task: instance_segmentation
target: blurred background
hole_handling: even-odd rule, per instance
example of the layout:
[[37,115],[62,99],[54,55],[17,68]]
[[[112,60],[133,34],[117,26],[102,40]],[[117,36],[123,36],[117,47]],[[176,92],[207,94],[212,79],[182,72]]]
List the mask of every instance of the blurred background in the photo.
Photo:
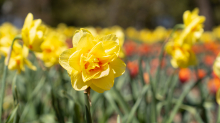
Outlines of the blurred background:
[[0,24],[7,21],[12,23],[18,27],[22,27],[24,19],[29,12],[33,13],[35,18],[40,18],[47,24],[52,26],[56,26],[60,23],[65,23],[69,26],[86,27],[84,26],[107,27],[117,25],[126,28],[131,26],[137,29],[141,29],[146,28],[153,29],[158,26],[163,26],[167,28],[171,28],[178,23],[182,23],[182,16],[184,11],[188,10],[192,10],[197,6],[200,10],[200,14],[206,16],[205,30],[211,30],[215,26],[220,25],[220,0],[156,0],[0,0]]

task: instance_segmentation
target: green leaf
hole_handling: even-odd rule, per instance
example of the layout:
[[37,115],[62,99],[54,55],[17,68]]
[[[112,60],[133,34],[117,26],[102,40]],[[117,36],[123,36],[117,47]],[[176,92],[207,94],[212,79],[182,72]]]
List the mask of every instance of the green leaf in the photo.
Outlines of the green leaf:
[[6,123],[13,123],[14,120],[17,114],[18,106],[20,105],[17,105],[14,109],[11,114],[7,119]]

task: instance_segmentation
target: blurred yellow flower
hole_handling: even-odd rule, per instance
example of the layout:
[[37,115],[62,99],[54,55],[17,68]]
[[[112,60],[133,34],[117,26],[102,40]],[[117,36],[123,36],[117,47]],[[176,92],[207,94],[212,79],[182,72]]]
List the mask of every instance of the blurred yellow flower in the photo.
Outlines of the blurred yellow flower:
[[120,50],[119,42],[118,38],[114,35],[110,34],[102,37],[94,37],[88,30],[84,29],[81,29],[77,31],[73,37],[73,48],[67,50],[63,52],[60,56],[60,57],[59,61],[62,67],[65,68],[71,77],[71,79],[72,87],[76,90],[81,91],[79,90],[84,90],[90,87],[95,91],[101,93],[112,88],[114,84],[114,78],[115,78],[123,74],[126,66],[124,62],[119,58],[118,57]]
[[0,27],[0,55],[2,55],[6,56],[8,52],[12,42],[14,38],[18,35],[19,31],[17,28],[10,23],[6,22],[7,23],[3,23]]
[[192,12],[188,11],[185,11],[183,15],[183,20],[185,28],[184,29],[181,35],[180,36],[179,41],[182,43],[180,44],[187,43],[191,45],[198,41],[198,40],[201,36],[204,30],[203,29],[203,24],[205,20],[205,17],[204,16],[200,16],[198,15],[199,11],[198,7],[197,9],[196,7]]
[[26,18],[23,26],[21,34],[22,34],[22,39],[24,43],[24,45],[25,45],[31,50],[37,52],[41,52],[40,44],[41,46],[41,44],[44,40],[44,35],[46,28],[40,23],[42,23],[41,19],[39,19],[33,20],[33,15],[30,13],[29,13]]
[[197,63],[196,57],[190,46],[187,44],[182,45],[182,46],[175,42],[168,42],[165,47],[166,52],[170,55],[172,56],[171,63],[171,65],[175,68],[185,68],[192,65],[196,65]]
[[69,26],[71,27],[69,27],[65,24],[64,23],[60,23],[59,25],[58,23],[57,30],[56,28],[57,32],[58,32],[65,35],[65,36],[69,38],[70,36],[71,38],[76,30],[76,28],[74,27]]
[[220,55],[219,53],[213,65],[213,70],[216,75],[220,78]]
[[[19,74],[21,71],[25,71],[25,66],[23,65],[28,65],[26,66],[33,70],[36,70],[36,67],[27,59],[28,55],[28,51],[27,47],[22,47],[19,43],[15,42],[13,46],[13,48],[10,59],[8,67],[8,69],[13,70],[18,70]],[[8,55],[5,60],[5,63],[8,58]]]
[[139,39],[139,32],[133,27],[128,27],[125,32],[126,32],[127,37],[133,39]]
[[59,63],[59,57],[62,52],[67,49],[67,46],[65,42],[66,38],[65,36],[60,33],[59,33],[55,31],[51,30],[51,32],[50,30],[46,36],[45,35],[45,40],[41,45],[42,52],[38,53],[36,53],[39,58],[43,60],[46,67],[53,67],[51,66],[55,65]]

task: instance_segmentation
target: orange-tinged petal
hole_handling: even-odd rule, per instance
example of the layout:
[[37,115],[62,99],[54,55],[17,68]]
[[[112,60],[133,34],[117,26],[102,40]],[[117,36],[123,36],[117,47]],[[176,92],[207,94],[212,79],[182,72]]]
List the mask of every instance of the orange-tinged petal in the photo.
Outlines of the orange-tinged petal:
[[91,84],[92,81],[89,81],[85,82],[82,80],[82,76],[81,72],[73,71],[71,75],[71,82],[72,86],[75,90],[79,90],[78,91],[87,89]]
[[112,70],[110,69],[109,75],[101,78],[99,79],[93,79],[91,80],[94,85],[100,88],[105,90],[109,90],[113,87],[114,83],[114,74]]
[[82,78],[84,82],[86,82],[92,79],[94,78],[92,77],[94,77],[102,71],[98,70],[95,70],[91,72],[87,72],[84,68],[82,71]]
[[60,65],[65,69],[66,69],[69,74],[73,73],[72,72],[72,69],[69,64],[69,57],[76,51],[75,48],[70,48],[72,49],[69,49],[65,51],[60,55],[59,60]]
[[126,64],[119,58],[117,58],[111,62],[110,61],[110,66],[112,70],[113,68],[114,76],[115,78],[120,76],[125,72]]
[[99,93],[103,93],[105,90],[98,87],[93,84],[90,85],[90,86],[92,90],[93,90]]
[[98,79],[109,75],[110,69],[109,65],[105,65],[107,66],[104,66],[100,69],[102,69],[100,73],[99,71],[99,75],[98,73],[95,77],[94,75],[94,79]]

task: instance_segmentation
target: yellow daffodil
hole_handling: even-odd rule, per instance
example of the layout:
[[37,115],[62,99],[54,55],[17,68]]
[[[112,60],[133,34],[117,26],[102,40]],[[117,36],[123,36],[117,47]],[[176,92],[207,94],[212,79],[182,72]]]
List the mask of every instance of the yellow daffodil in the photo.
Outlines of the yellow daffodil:
[[177,43],[173,42],[168,42],[166,45],[165,49],[169,55],[173,56],[172,57],[171,61],[171,65],[175,68],[185,68],[192,65],[196,65],[197,62],[196,57],[190,46],[187,44],[185,44],[182,46]]
[[[36,67],[27,59],[28,55],[28,51],[27,47],[22,47],[19,43],[15,42],[13,46],[13,48],[10,59],[8,67],[8,69],[13,70],[18,70],[19,74],[22,71],[26,70],[25,69],[24,65],[28,65],[26,66],[33,70],[36,70]],[[8,55],[5,60],[5,62],[6,62]]]
[[167,29],[161,26],[160,26],[156,27],[156,28],[153,32],[153,36],[155,41],[153,42],[159,41],[163,41],[167,38],[168,34],[167,30],[165,30]]
[[24,43],[24,45],[28,47],[31,50],[37,52],[41,52],[41,50],[40,46],[44,40],[45,26],[42,25],[41,23],[42,23],[41,19],[39,19],[33,20],[33,15],[30,13],[29,13],[26,18],[23,26],[21,34],[22,34],[22,39]]
[[139,32],[133,27],[128,27],[125,32],[126,32],[127,37],[131,39],[139,39]]
[[79,90],[84,90],[90,87],[95,91],[101,93],[112,88],[114,84],[114,78],[115,78],[123,74],[125,70],[125,63],[119,58],[118,58],[120,50],[119,42],[118,38],[114,35],[110,34],[102,37],[94,37],[88,30],[84,29],[80,29],[79,31],[76,31],[75,36],[74,34],[72,42],[74,47],[63,52],[60,56],[59,61],[62,67],[65,68],[71,77],[71,79],[72,87],[76,90],[81,91]]
[[196,10],[195,8],[192,12],[188,11],[185,11],[183,15],[183,20],[185,28],[184,29],[181,35],[180,36],[179,40],[181,43],[182,44],[187,42],[188,43],[191,45],[198,41],[198,40],[201,36],[204,30],[203,29],[203,24],[205,20],[205,17],[204,16],[200,16],[198,15],[199,11],[197,7]]
[[64,23],[60,23],[57,27],[57,32],[58,32],[65,35],[65,36],[69,38],[70,36],[71,38],[76,30],[76,28],[74,27],[69,26],[71,27],[69,27],[65,24]]
[[17,36],[19,32],[17,28],[10,23],[6,23],[8,22],[4,23],[0,26],[0,55],[2,55],[6,56],[8,52],[12,42],[15,37],[16,36]]
[[59,57],[62,52],[66,49],[67,49],[67,46],[65,42],[66,38],[65,36],[60,33],[59,33],[55,31],[51,31],[45,36],[45,40],[42,44],[41,47],[42,51],[41,53],[37,53],[37,56],[44,61],[44,63],[46,67],[50,67],[54,65],[59,63]]
[[219,77],[220,77],[220,54],[219,54],[216,59],[213,65],[213,70],[215,74]]

